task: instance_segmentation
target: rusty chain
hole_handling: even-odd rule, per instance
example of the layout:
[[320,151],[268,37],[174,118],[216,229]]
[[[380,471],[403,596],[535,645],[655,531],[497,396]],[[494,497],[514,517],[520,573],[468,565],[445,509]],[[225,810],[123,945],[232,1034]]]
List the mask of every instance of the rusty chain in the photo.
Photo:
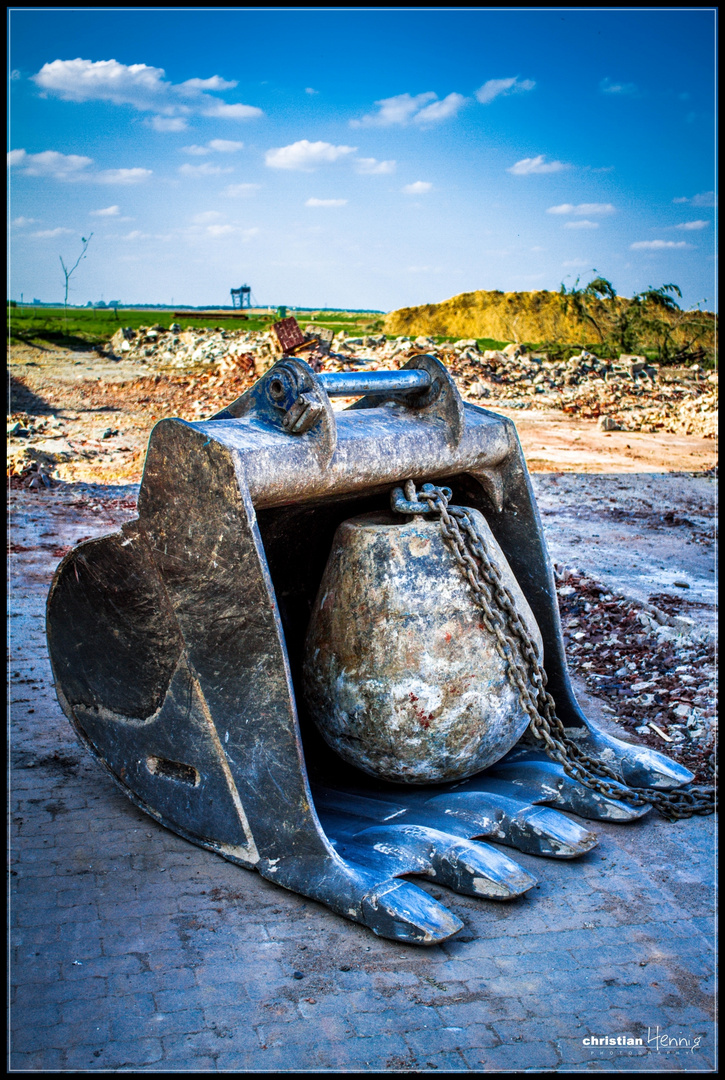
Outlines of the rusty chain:
[[516,602],[487,551],[486,542],[468,508],[449,505],[452,494],[449,489],[425,483],[417,493],[413,481],[409,480],[404,485],[405,500],[398,488],[393,494],[393,508],[401,513],[434,513],[440,516],[441,533],[468,583],[483,614],[484,624],[493,637],[495,646],[505,665],[507,677],[530,721],[529,729],[533,737],[542,744],[548,756],[559,763],[571,778],[609,798],[628,802],[635,806],[652,805],[667,819],[672,820],[713,813],[715,808],[714,793],[702,789],[663,791],[626,785],[620,775],[599,759],[588,754],[568,736],[562,722],[555,712],[555,702],[546,689],[547,676],[538,656],[536,646],[517,609]]

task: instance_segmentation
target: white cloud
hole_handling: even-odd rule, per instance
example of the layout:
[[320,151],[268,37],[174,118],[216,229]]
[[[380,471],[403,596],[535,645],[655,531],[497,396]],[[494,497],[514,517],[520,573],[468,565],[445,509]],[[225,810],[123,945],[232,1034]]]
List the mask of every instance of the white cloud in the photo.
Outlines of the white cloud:
[[615,212],[615,207],[609,203],[585,203],[577,205],[563,204],[547,208],[547,213],[559,215],[572,215],[579,216],[609,214]]
[[306,87],[304,92],[310,95],[316,95],[320,92],[310,87]]
[[207,224],[215,222],[223,216],[220,212],[214,211],[207,211],[198,214],[193,217],[192,220],[195,224]]
[[68,235],[74,232],[70,228],[59,227],[54,229],[37,231],[31,234],[32,236],[40,238],[54,238],[63,235]]
[[429,91],[414,95],[407,93],[376,101],[378,111],[351,121],[353,127],[406,125],[412,123],[426,124],[439,122],[454,116],[467,100],[463,95],[453,92],[449,94],[442,100],[438,100],[435,92]]
[[184,130],[188,127],[187,121],[182,117],[174,117],[154,116],[150,122],[153,129],[160,132],[176,132]]
[[487,80],[475,93],[476,99],[483,104],[488,104],[497,97],[520,92],[530,91],[536,86],[535,82],[531,80],[519,80],[518,76],[509,78]]
[[37,223],[37,219],[28,218],[21,216],[13,220],[12,225],[18,227],[24,227],[33,224]]
[[584,260],[578,259],[574,259],[572,260],[564,261],[562,264],[563,267],[570,268],[578,268],[590,265]]
[[582,220],[565,222],[564,227],[569,229],[594,228],[599,228],[599,223],[584,219]]
[[422,109],[413,118],[415,123],[423,124],[436,123],[454,116],[467,101],[463,95],[453,92],[442,100],[433,102]]
[[235,88],[237,84],[215,75],[207,79],[192,78],[180,84],[174,84],[165,79],[165,70],[144,64],[125,65],[115,60],[92,61],[78,58],[73,60],[56,60],[45,64],[32,79],[41,89],[64,100],[78,102],[105,101],[118,105],[127,105],[138,110],[155,112],[160,120],[151,122],[159,130],[181,130],[180,125],[163,124],[164,119],[180,119],[193,113],[231,119],[249,119],[263,115],[259,108],[242,104],[227,104],[207,93]]
[[631,83],[619,83],[613,82],[606,76],[600,83],[600,90],[605,93],[623,95],[632,95],[637,93],[637,88],[635,84]]
[[357,150],[357,147],[341,146],[335,146],[324,141],[313,142],[303,139],[284,147],[270,149],[265,156],[265,162],[268,167],[291,170],[310,172],[321,165],[333,162]]
[[152,175],[152,170],[141,168],[129,168],[109,169],[94,173],[87,171],[87,167],[93,163],[93,159],[79,155],[65,155],[56,151],[46,151],[36,154],[29,154],[23,149],[11,151],[8,155],[8,165],[12,167],[20,167],[23,175],[53,178],[66,181],[89,181],[93,182],[131,184],[141,182]]
[[208,144],[209,148],[217,152],[227,153],[240,151],[244,147],[244,143],[240,141],[236,141],[219,139],[213,139]]
[[[124,235],[114,234],[106,234],[105,239],[118,240],[128,242],[154,240],[164,242],[168,242],[174,239],[174,234],[170,233],[164,234],[152,234],[143,232],[139,230],[134,230]],[[120,261],[124,261],[123,256]]]
[[235,120],[245,120],[258,118],[264,115],[261,109],[243,104],[228,104],[220,102],[216,103],[202,110],[203,115],[207,117]]
[[363,126],[389,126],[397,124],[405,125],[424,107],[437,98],[436,92],[431,91],[412,96],[408,93],[401,94],[387,99],[382,99],[374,102],[379,108],[377,113],[365,115],[359,120],[352,120],[351,125],[356,127]]
[[225,80],[219,76],[213,76],[207,79],[192,78],[177,86],[179,90],[200,91],[221,91],[235,88],[238,84],[236,80],[229,81]]
[[57,60],[45,64],[32,79],[43,90],[68,101],[82,102],[92,100],[106,100],[116,104],[127,104],[141,110],[155,110],[165,103],[169,112],[173,111],[170,95],[173,89],[172,84],[163,82],[164,70],[143,64],[125,65],[113,60],[95,62],[78,58],[74,60]]
[[709,226],[709,222],[705,220],[693,220],[676,225],[676,228],[681,230],[694,231],[703,229]]
[[337,207],[346,205],[348,200],[346,199],[322,199],[311,197],[305,203],[306,206],[313,207]]
[[227,186],[223,193],[227,197],[235,198],[240,197],[249,197],[254,195],[260,187],[260,184],[248,183],[241,183]]
[[120,209],[118,205],[113,205],[106,208],[95,210],[90,212],[91,216],[106,217],[117,217],[120,213]]
[[10,74],[10,81],[18,81],[21,77],[21,73],[18,69],[13,69]]
[[355,163],[357,172],[363,175],[389,174],[395,171],[396,165],[395,160],[391,160],[379,161],[374,158],[356,158]]
[[58,179],[77,178],[78,174],[92,164],[94,159],[80,155],[66,155],[59,152],[50,150],[35,154],[28,154],[23,148],[9,152],[8,157],[8,166],[21,168],[24,175],[45,177],[49,176]]
[[113,184],[117,183],[126,185],[139,183],[144,181],[152,175],[152,170],[141,168],[120,168],[118,169],[108,169],[97,174],[92,178],[99,182]]
[[181,166],[178,171],[181,175],[189,177],[214,176],[216,175],[227,174],[234,171],[232,167],[227,167],[215,166],[206,162],[196,166],[187,163]]
[[235,152],[241,150],[244,146],[244,142],[219,139],[213,139],[205,146],[201,146],[194,144],[182,147],[181,152],[194,156],[208,156],[212,151],[223,153]]
[[558,160],[546,162],[545,155],[538,155],[535,157],[522,159],[507,170],[514,175],[522,175],[552,173],[560,171],[568,167],[568,166]]
[[235,226],[227,224],[222,225],[220,224],[212,224],[207,227],[207,233],[213,237],[221,237],[233,234],[238,230]]
[[633,242],[630,246],[630,250],[652,250],[675,249],[683,249],[692,246],[683,241],[678,242],[662,240],[658,240]]
[[432,182],[417,181],[410,184],[406,185],[401,189],[403,193],[407,194],[416,195],[427,193],[432,189]]
[[230,224],[209,224],[204,231],[205,235],[213,239],[222,239],[234,236],[246,241],[259,233],[259,228],[250,228],[244,229],[239,226]]
[[673,199],[673,203],[678,204],[690,204],[697,207],[714,207],[717,203],[714,190],[697,194],[691,198],[687,197],[678,197]]

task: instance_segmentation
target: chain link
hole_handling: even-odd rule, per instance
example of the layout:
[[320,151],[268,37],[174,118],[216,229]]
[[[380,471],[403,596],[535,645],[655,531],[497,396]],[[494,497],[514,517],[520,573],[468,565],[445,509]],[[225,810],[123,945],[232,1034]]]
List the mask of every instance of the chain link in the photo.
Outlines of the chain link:
[[393,508],[402,513],[436,514],[440,516],[441,533],[468,583],[482,612],[484,625],[493,638],[495,647],[505,664],[507,677],[530,721],[529,730],[551,758],[559,763],[571,778],[609,798],[628,802],[635,806],[652,805],[667,819],[672,820],[713,813],[715,808],[714,792],[698,789],[662,792],[651,788],[631,787],[625,784],[621,776],[599,758],[589,755],[567,735],[563,723],[556,714],[554,700],[546,690],[547,676],[538,656],[537,648],[517,609],[516,601],[489,555],[484,538],[468,508],[449,505],[452,494],[449,489],[425,483],[417,493],[413,481],[409,480],[404,485],[405,503],[399,488],[393,494]]

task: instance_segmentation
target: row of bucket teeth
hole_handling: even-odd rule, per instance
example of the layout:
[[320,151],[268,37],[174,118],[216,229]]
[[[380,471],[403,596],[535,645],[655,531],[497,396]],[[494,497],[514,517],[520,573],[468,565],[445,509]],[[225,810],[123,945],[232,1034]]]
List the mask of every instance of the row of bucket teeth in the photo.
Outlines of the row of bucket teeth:
[[339,857],[378,880],[363,902],[368,924],[380,934],[392,929],[399,940],[439,942],[460,930],[460,920],[425,891],[400,878],[404,875],[424,876],[458,893],[489,900],[513,900],[531,890],[537,879],[492,843],[511,847],[527,854],[559,859],[574,859],[592,850],[598,843],[595,833],[558,811],[567,810],[583,817],[621,822],[639,819],[649,808],[636,808],[589,790],[567,776],[561,766],[532,751],[518,752],[515,760],[505,759],[493,769],[466,781],[424,789],[389,785],[340,790],[327,786],[313,787],[314,802],[323,829]]
[[[624,823],[641,818],[652,808],[648,805],[634,806],[627,802],[606,797],[574,780],[565,773],[562,766],[552,761],[541,751],[515,750],[490,770],[457,786],[456,790],[478,790],[492,793],[513,794],[525,802],[555,806],[586,819]],[[621,788],[624,796],[626,790],[622,785],[612,784]]]

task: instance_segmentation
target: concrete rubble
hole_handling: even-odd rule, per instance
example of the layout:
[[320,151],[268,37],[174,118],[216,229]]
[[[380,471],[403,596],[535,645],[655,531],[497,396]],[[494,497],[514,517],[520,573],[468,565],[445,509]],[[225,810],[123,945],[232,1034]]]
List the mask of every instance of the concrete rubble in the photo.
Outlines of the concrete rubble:
[[[706,374],[697,364],[687,369],[668,369],[648,362],[646,357],[622,354],[617,361],[602,359],[584,350],[565,361],[552,361],[546,353],[528,353],[514,342],[502,350],[480,351],[475,339],[441,343],[425,337],[350,336],[309,325],[303,334],[310,349],[296,349],[297,354],[312,359],[317,370],[348,370],[362,365],[370,369],[396,368],[417,352],[426,351],[440,357],[450,368],[464,396],[480,404],[517,409],[556,409],[584,419],[596,419],[602,431],[658,432],[715,438],[717,424],[717,373]],[[158,325],[147,328],[117,330],[107,349],[111,355],[166,369],[213,366],[222,374],[233,372],[257,378],[283,353],[273,330],[261,332],[214,329],[183,329],[176,323],[168,330]]]

